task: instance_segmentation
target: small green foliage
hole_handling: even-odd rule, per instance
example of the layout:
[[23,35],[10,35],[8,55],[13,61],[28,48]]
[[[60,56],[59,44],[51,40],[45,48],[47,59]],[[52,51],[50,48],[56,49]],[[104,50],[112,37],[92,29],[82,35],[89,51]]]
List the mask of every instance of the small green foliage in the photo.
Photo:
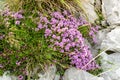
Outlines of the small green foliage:
[[[42,70],[44,70],[44,68],[46,65],[48,66],[52,64],[56,64],[58,70],[57,73],[61,75],[63,75],[65,70],[70,67],[70,61],[68,55],[66,55],[57,51],[55,51],[49,47],[50,43],[46,41],[46,39],[44,35],[44,29],[42,30],[36,31],[37,26],[39,23],[39,10],[44,15],[48,17],[50,16],[48,15],[47,15],[49,11],[62,11],[65,9],[72,13],[76,12],[80,10],[81,12],[81,8],[82,8],[79,0],[51,0],[27,0],[5,0],[8,1],[11,10],[9,11],[13,11],[13,13],[19,12],[19,10],[23,10],[24,11],[20,13],[23,15],[23,18],[19,19],[15,19],[12,15],[8,15],[6,16],[0,15],[0,38],[2,35],[2,39],[0,39],[0,75],[2,75],[5,71],[9,71],[16,76],[21,75],[27,76],[26,80],[27,79],[30,79],[31,76],[34,79],[38,77],[37,74],[39,72]],[[84,25],[80,27],[79,30],[83,35],[84,37],[88,37],[89,31],[89,26],[85,25]],[[37,67],[39,67],[38,71],[32,76],[31,72],[34,72],[34,68]],[[91,72],[96,75],[97,73],[102,71],[99,68],[98,70],[92,71]],[[18,22],[16,23],[17,20],[21,22],[20,23]],[[73,5],[74,3],[74,7]]]
[[[9,16],[5,17],[6,16],[0,16],[1,21],[3,21],[0,25],[0,36],[4,35],[4,38],[2,39],[0,39],[0,64],[4,65],[2,69],[0,69],[0,75],[1,75],[6,71],[10,71],[12,74],[17,75],[24,75],[28,74],[28,76],[31,76],[30,71],[34,71],[34,68],[37,66],[39,66],[40,70],[44,69],[45,65],[57,64],[58,65],[64,67],[62,68],[66,68],[66,62],[69,62],[68,57],[65,57],[65,55],[60,53],[61,52],[57,52],[50,48],[48,48],[49,44],[46,40],[44,36],[44,30],[39,31],[35,31],[35,30],[37,26],[38,18],[37,20],[38,15],[37,11],[32,14],[29,14],[25,12],[22,14],[26,16],[20,20],[20,24],[18,25],[15,24],[15,20],[13,17]],[[8,19],[6,22],[5,19],[8,18]],[[10,24],[7,24],[8,23]],[[63,63],[65,64],[62,64]]]
[[101,69],[94,69],[96,70],[92,70],[88,72],[96,76],[103,72],[103,70]]
[[99,68],[94,70],[91,70],[88,72],[96,76],[103,72],[103,70],[100,66],[101,64],[101,60],[100,62],[101,57],[98,57],[96,60],[96,62],[99,66]]
[[[96,58],[96,62],[99,66],[99,68],[94,70],[91,70],[88,72],[94,75],[97,76],[101,73],[104,71],[103,70],[100,66],[101,66],[101,56],[100,56]],[[101,52],[99,49],[98,51],[99,55]]]
[[89,36],[89,32],[90,28],[89,25],[84,25],[79,27],[79,31],[81,32],[84,37],[88,37]]

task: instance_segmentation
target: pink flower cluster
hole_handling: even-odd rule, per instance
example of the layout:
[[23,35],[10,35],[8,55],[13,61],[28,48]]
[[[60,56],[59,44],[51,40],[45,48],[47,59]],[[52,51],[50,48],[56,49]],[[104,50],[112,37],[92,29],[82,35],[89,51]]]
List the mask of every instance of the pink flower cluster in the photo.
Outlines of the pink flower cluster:
[[95,62],[96,61],[93,61],[89,64],[86,66],[87,62],[88,64],[91,59],[92,59],[92,55],[90,49],[89,51],[89,47],[85,44],[84,39],[84,38],[81,33],[81,32],[77,29],[83,25],[90,24],[82,18],[80,17],[81,18],[76,18],[66,11],[62,12],[64,13],[56,12],[54,12],[50,14],[51,16],[51,18],[44,17],[42,16],[40,17],[40,21],[36,30],[46,29],[45,30],[45,37],[50,44],[49,47],[53,48],[55,51],[59,51],[59,52],[68,54],[70,58],[71,62],[71,64],[77,67],[78,68],[85,70],[89,70],[93,69],[98,68],[98,67]]
[[18,80],[23,80],[23,76],[21,75],[19,75],[18,78]]
[[0,68],[3,68],[3,66],[4,65],[0,64]]
[[101,27],[97,26],[93,26],[95,27],[90,27],[90,31],[89,34],[92,38],[94,43],[97,43],[96,37],[95,33],[97,33],[99,28]]
[[[8,9],[4,10],[6,11],[3,11],[2,15],[7,17],[11,17],[15,19],[15,23],[16,25],[20,25],[20,19],[24,18],[23,17],[22,13],[23,11],[22,10],[17,12],[13,12]],[[5,19],[8,20],[8,18]]]

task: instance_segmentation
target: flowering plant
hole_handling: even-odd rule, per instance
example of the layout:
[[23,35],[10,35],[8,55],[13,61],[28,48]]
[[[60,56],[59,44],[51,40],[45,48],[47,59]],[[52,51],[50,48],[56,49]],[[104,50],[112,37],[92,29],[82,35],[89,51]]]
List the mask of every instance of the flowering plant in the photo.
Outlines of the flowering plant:
[[[45,31],[44,35],[47,40],[48,44],[49,42],[49,47],[55,49],[53,50],[58,51],[62,53],[66,53],[70,58],[71,62],[71,64],[76,66],[78,68],[85,70],[89,70],[93,69],[98,68],[98,66],[93,60],[90,64],[89,62],[92,58],[92,55],[90,50],[89,49],[89,45],[88,47],[85,43],[85,38],[84,38],[79,30],[80,27],[86,25],[87,25],[88,28],[90,28],[90,24],[86,21],[80,17],[81,18],[76,18],[66,11],[63,11],[63,13],[57,12],[50,13],[51,17],[51,18],[44,17],[42,16],[40,17],[40,21],[38,25],[38,28],[35,29],[38,30],[45,29]],[[95,38],[95,34],[94,33],[98,31],[97,27],[95,28],[91,27],[90,34],[90,36],[92,36],[94,42],[96,42]],[[89,64],[86,67],[86,65],[88,62]]]
[[[70,64],[80,69],[87,70],[98,68],[98,65],[93,61],[89,63],[89,61],[93,58],[91,52],[89,48],[90,47],[86,45],[85,41],[85,37],[84,33],[89,37],[93,38],[93,42],[96,42],[95,38],[95,34],[99,28],[95,27],[91,27],[90,23],[89,23],[81,17],[77,18],[73,16],[73,15],[66,11],[60,12],[51,12],[47,17],[37,11],[31,11],[29,15],[22,10],[21,10],[17,12],[11,11],[8,9],[1,13],[0,18],[1,21],[0,28],[1,29],[0,34],[0,74],[3,74],[3,72],[8,70],[17,75],[19,79],[24,79],[23,75],[27,75],[29,79],[33,74],[30,72],[36,67],[40,65],[41,69],[45,66],[51,64],[58,64],[63,66],[65,63],[65,67],[67,64],[67,68]],[[83,28],[87,29],[87,32],[84,32],[84,30],[82,30]],[[90,63],[87,65],[85,64]]]

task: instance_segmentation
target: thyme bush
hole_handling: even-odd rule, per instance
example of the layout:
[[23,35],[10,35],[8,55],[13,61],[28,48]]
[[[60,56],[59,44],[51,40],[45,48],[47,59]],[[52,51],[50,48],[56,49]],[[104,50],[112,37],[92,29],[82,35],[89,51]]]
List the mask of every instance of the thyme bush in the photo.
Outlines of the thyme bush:
[[[92,61],[89,65],[85,65],[92,59],[92,55],[90,49],[89,51],[89,46],[86,45],[85,40],[89,38],[90,39],[94,41],[91,43],[96,43],[95,34],[98,30],[98,26],[94,26],[92,25],[80,16],[77,19],[71,12],[71,11],[63,9],[61,10],[59,9],[51,10],[48,12],[39,11],[35,6],[35,2],[33,2],[32,8],[27,2],[25,3],[21,3],[21,8],[16,8],[16,10],[8,8],[1,12],[0,17],[0,75],[1,75],[6,71],[11,71],[9,72],[15,75],[19,77],[17,78],[24,79],[26,75],[29,80],[31,76],[33,79],[37,78],[37,73],[38,73],[46,67],[52,64],[59,66],[58,69],[62,71],[72,66],[74,66],[80,69],[87,70],[92,70],[98,68],[98,66],[95,61]],[[34,68],[37,68],[35,67],[39,67],[38,71],[34,73]],[[44,8],[41,9],[45,10]],[[33,0],[31,0],[32,3]]]

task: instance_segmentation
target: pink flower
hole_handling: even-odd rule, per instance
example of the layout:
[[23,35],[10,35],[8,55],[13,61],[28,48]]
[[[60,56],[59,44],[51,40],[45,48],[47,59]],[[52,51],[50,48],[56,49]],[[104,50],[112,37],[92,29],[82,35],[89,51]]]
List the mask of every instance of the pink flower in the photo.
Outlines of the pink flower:
[[42,22],[49,23],[48,19],[45,17],[40,17],[40,21]]
[[18,62],[17,60],[16,65],[20,66],[21,62]]
[[21,14],[17,12],[18,13],[14,13],[13,16],[15,19],[22,19],[23,18],[22,14]]
[[16,26],[17,25],[20,25],[20,21],[15,21]]
[[61,53],[65,53],[64,52],[63,48],[62,50],[60,50]]
[[[92,64],[91,62],[88,66],[84,66],[92,59],[92,56],[91,51],[90,51],[88,46],[85,43],[85,38],[81,35],[83,34],[79,31],[79,27],[84,25],[88,25],[89,26],[87,21],[82,18],[76,18],[72,15],[68,14],[68,12],[66,11],[62,12],[64,13],[59,12],[55,12],[51,13],[51,18],[49,18],[44,20],[43,19],[41,24],[40,23],[40,29],[42,27],[43,29],[42,25],[41,25],[42,23],[43,25],[47,25],[47,27],[44,27],[45,31],[45,36],[49,36],[49,39],[48,37],[44,37],[48,40],[47,41],[51,42],[50,47],[51,48],[56,51],[58,51],[62,53],[70,53],[69,55],[70,61],[71,59],[71,64],[80,69],[87,70],[95,69],[96,68],[96,64],[94,60]],[[89,35],[93,38],[94,38],[93,41],[96,42],[95,37],[94,39],[95,34],[93,33],[97,32],[97,28],[91,28]],[[46,21],[47,20],[48,20],[50,22],[46,24]],[[74,53],[71,53],[72,52]]]
[[68,12],[65,10],[64,9],[63,14],[67,16]]
[[56,35],[52,35],[52,38],[56,39]]
[[52,31],[50,29],[46,29],[45,32],[45,37],[47,37],[51,35]]
[[18,80],[23,80],[23,76],[21,75],[19,75],[18,78]]
[[3,66],[4,65],[0,64],[0,68],[3,68]]
[[0,38],[1,41],[5,36],[6,35],[1,35]]
[[97,43],[97,41],[96,37],[94,37],[92,38],[94,43]]
[[38,26],[39,30],[40,29],[44,28],[42,24],[40,23]]

